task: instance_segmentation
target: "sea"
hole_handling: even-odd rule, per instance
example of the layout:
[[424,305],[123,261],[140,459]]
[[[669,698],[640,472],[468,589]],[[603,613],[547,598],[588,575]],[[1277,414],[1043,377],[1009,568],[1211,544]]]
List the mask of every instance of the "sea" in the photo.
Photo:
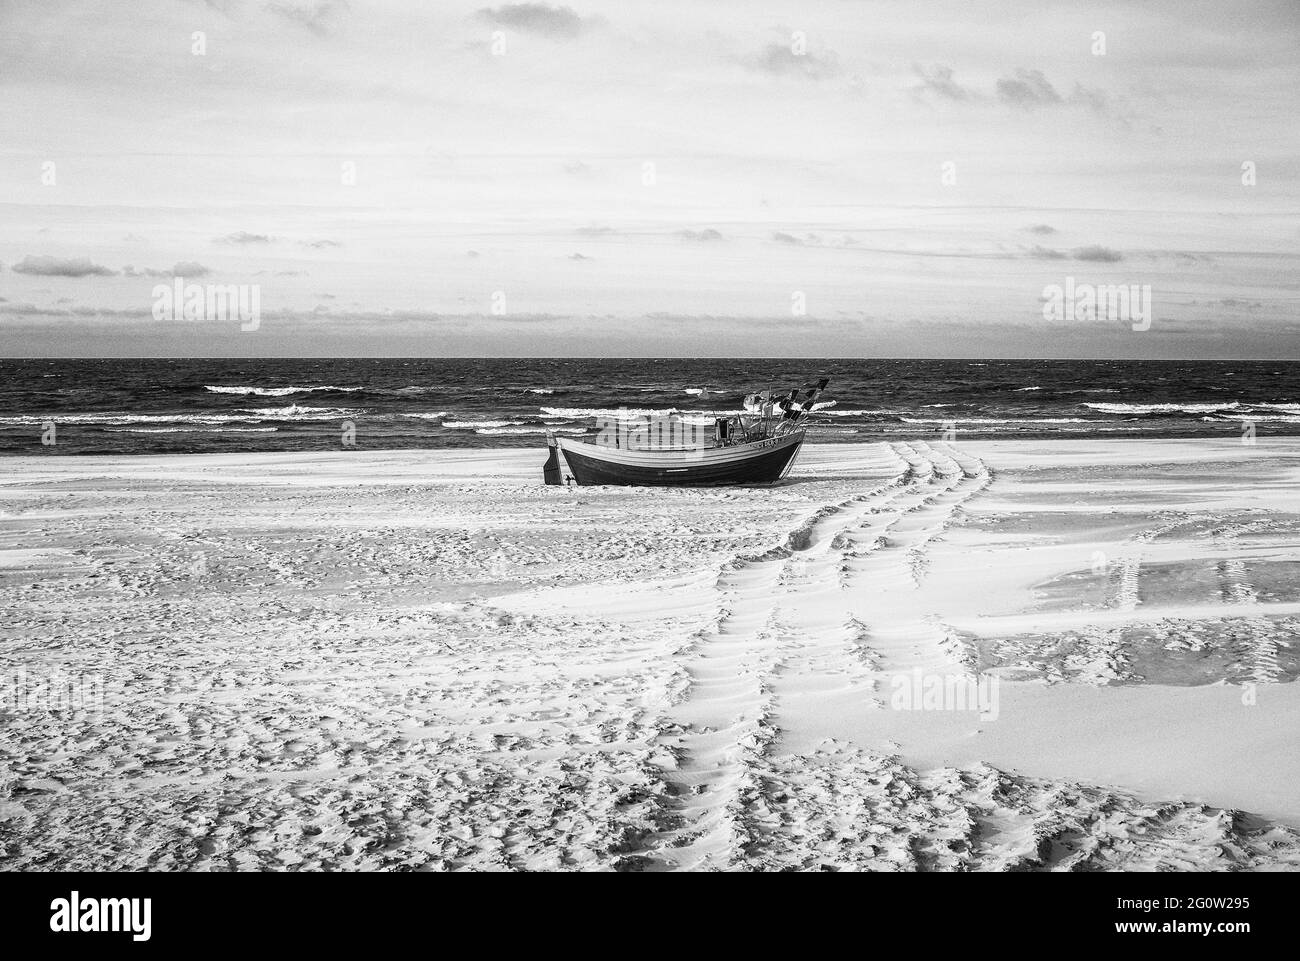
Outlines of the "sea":
[[1209,437],[1255,439],[1300,434],[1300,363],[1288,361],[871,360],[669,359],[223,359],[0,360],[0,454],[145,454],[358,449],[539,447],[548,431],[577,437],[594,430],[597,416],[678,412],[698,416],[739,412],[746,393],[769,389],[782,392],[825,377],[830,381],[809,421],[810,442],[848,443],[911,438],[933,439]]

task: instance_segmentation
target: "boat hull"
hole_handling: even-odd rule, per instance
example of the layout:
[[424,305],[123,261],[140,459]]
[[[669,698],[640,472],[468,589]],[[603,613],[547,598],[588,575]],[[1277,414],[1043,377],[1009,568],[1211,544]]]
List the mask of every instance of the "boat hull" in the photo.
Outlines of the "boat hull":
[[679,451],[629,450],[604,447],[568,439],[555,440],[574,482],[581,486],[609,485],[656,486],[704,486],[772,483],[782,478],[792,466],[804,437],[802,430],[784,436],[732,447]]

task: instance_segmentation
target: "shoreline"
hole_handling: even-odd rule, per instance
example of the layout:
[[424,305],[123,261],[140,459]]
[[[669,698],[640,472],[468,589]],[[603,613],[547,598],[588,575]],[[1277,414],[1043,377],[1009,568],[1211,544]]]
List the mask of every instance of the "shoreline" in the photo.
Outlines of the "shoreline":
[[[1223,421],[1220,431],[1197,425],[1180,430],[1174,428],[1122,427],[1099,430],[1015,430],[963,427],[958,419],[956,440],[943,441],[941,428],[875,431],[859,428],[831,428],[818,435],[816,426],[805,446],[834,447],[896,442],[957,443],[1143,443],[1151,441],[1215,442],[1242,445],[1245,421]],[[516,434],[509,442],[489,442],[479,438],[430,435],[437,443],[431,446],[366,446],[364,439],[355,447],[343,448],[337,441],[338,431],[333,427],[316,435],[300,429],[256,428],[251,434],[302,446],[269,449],[217,450],[129,450],[95,451],[68,450],[68,441],[42,448],[39,439],[41,422],[59,423],[59,416],[35,419],[32,426],[23,432],[25,446],[0,448],[0,463],[16,458],[70,457],[231,456],[242,454],[300,454],[465,451],[509,451],[529,448]],[[1255,421],[1256,444],[1300,438],[1300,423],[1277,423],[1262,419]],[[219,436],[249,436],[244,432],[194,430],[191,434],[209,439]],[[138,431],[115,427],[115,433],[154,438],[163,436],[150,429]],[[545,447],[546,431],[540,428],[523,435],[532,438],[535,446]],[[596,436],[594,431],[582,435],[563,428],[560,435],[580,440]],[[17,430],[0,428],[0,444],[17,437]],[[829,439],[836,434],[844,439]]]

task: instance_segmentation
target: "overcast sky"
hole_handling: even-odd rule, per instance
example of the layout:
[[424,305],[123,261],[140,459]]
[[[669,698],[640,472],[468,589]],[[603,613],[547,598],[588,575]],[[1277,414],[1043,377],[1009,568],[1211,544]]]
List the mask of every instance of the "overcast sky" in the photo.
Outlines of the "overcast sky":
[[[1300,357],[1300,3],[1278,2],[1023,3],[724,0],[570,5],[273,0],[135,0],[125,3],[5,0],[0,9],[0,355],[647,355]],[[193,283],[260,285],[261,328],[242,333],[237,322],[154,320],[153,289],[177,272]],[[1044,321],[1043,288],[1066,283],[1150,285],[1155,317],[1146,332],[1115,321]]]

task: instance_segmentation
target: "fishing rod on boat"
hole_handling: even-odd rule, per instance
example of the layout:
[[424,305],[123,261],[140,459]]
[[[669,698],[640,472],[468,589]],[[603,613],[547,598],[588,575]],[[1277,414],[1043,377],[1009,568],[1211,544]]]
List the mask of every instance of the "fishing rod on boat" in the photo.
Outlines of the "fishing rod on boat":
[[737,420],[747,439],[755,429],[760,438],[781,436],[807,423],[804,419],[814,413],[813,406],[829,382],[829,378],[822,378],[815,383],[805,383],[801,387],[792,389],[783,395],[774,396],[770,388],[762,392],[746,395],[741,405],[745,412],[755,416],[747,421],[743,412]]
[[805,419],[815,413],[814,406],[817,399],[825,389],[830,378],[822,378],[814,384],[806,383],[801,387],[793,389],[778,404],[783,413],[781,420],[777,426],[776,433],[781,434],[803,427],[807,423]]

